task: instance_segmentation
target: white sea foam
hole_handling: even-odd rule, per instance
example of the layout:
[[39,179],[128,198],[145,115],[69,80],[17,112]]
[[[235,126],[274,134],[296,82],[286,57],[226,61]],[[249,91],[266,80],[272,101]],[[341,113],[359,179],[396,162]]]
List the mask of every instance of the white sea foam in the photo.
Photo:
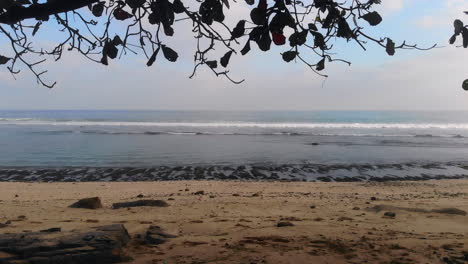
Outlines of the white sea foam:
[[291,123],[265,123],[243,122],[126,122],[104,121],[60,121],[42,120],[23,118],[25,119],[13,118],[4,118],[0,120],[0,125],[41,125],[64,126],[103,126],[126,127],[138,126],[139,127],[186,127],[233,128],[254,128],[277,129],[294,129],[301,128],[306,129],[321,128],[338,129],[342,128],[355,129],[453,129],[468,130],[468,123],[449,123],[445,124],[441,123]]

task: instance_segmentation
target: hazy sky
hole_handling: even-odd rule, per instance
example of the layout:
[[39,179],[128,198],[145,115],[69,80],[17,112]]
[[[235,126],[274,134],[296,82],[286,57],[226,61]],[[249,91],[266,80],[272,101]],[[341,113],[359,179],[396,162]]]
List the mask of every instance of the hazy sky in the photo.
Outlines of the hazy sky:
[[[31,75],[25,68],[15,81],[5,68],[0,68],[0,109],[178,109],[209,110],[299,110],[337,109],[364,110],[463,109],[468,111],[468,93],[461,89],[461,82],[468,77],[468,50],[448,46],[448,39],[453,31],[452,23],[455,18],[463,18],[468,24],[468,17],[461,12],[468,9],[468,0],[382,0],[383,5],[379,8],[385,20],[378,28],[371,31],[374,36],[389,36],[398,41],[404,40],[426,46],[436,43],[445,48],[428,51],[398,51],[394,57],[387,56],[384,50],[374,46],[365,52],[355,45],[338,44],[339,57],[353,61],[352,67],[342,64],[327,65],[326,73],[330,76],[326,80],[316,75],[301,63],[283,63],[280,53],[287,48],[276,48],[268,53],[262,53],[254,44],[248,56],[233,56],[231,60],[231,76],[236,79],[247,79],[242,85],[235,85],[223,78],[217,78],[205,70],[199,71],[194,79],[187,78],[192,72],[194,45],[186,40],[192,36],[184,29],[176,30],[176,40],[172,43],[181,56],[177,63],[170,63],[160,59],[150,68],[146,67],[146,58],[128,55],[119,61],[112,61],[109,67],[89,62],[74,54],[67,54],[61,62],[48,64],[49,79],[58,81],[58,85],[51,90],[37,85]],[[242,15],[249,16],[245,6],[235,6],[232,11],[237,19]],[[39,38],[46,39],[48,33],[39,31]]]

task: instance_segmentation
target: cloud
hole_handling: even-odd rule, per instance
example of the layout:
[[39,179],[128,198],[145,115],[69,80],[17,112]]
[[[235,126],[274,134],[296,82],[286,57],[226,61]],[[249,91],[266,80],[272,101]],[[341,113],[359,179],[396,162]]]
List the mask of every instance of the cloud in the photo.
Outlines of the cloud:
[[438,8],[433,10],[431,14],[420,17],[416,22],[419,27],[425,29],[434,29],[440,27],[446,27],[444,28],[452,27],[452,21],[456,19],[463,19],[468,20],[468,16],[464,15],[462,11],[468,11],[468,2],[464,0],[445,0],[444,3],[443,8]]

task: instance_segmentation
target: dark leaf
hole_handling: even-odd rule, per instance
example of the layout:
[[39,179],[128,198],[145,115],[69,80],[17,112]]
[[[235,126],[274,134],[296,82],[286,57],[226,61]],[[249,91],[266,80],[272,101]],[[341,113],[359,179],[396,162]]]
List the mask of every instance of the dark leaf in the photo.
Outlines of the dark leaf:
[[371,26],[375,26],[381,23],[382,22],[382,18],[378,12],[374,11],[369,13],[368,13],[362,16],[362,18],[368,22]]
[[263,51],[267,51],[270,50],[272,40],[271,39],[270,34],[268,30],[264,30],[260,37],[256,42],[257,43],[259,48]]
[[0,65],[6,64],[11,58],[10,58],[0,55]]
[[229,61],[233,52],[232,50],[230,51],[228,51],[220,60],[221,65],[225,68],[229,63]]
[[92,14],[97,17],[98,17],[102,16],[104,9],[104,2],[100,2],[96,4],[92,7]]
[[171,48],[164,45],[162,45],[163,54],[166,59],[171,62],[175,62],[177,60],[178,56],[177,52],[176,52],[172,49]]
[[388,55],[393,56],[395,53],[395,43],[389,38],[387,38],[386,51]]
[[158,47],[152,55],[148,61],[147,64],[148,68],[150,66],[152,66],[156,59],[157,55],[159,52],[160,48]]
[[160,12],[153,12],[148,15],[148,19],[149,23],[153,25],[156,24],[160,24],[161,20],[159,13]]
[[109,58],[114,59],[116,58],[118,54],[118,50],[114,44],[113,46],[113,42],[106,42],[107,48],[105,48],[106,52],[106,54]]
[[125,20],[132,17],[132,15],[126,11],[120,8],[116,8],[113,13],[114,17],[118,20]]
[[321,50],[325,50],[326,48],[325,40],[323,35],[321,33],[313,31],[311,31],[311,33],[314,37],[314,45],[315,47],[319,47]]
[[286,41],[286,37],[283,34],[275,32],[273,34],[272,32],[273,41],[275,44],[276,45],[284,45]]
[[468,48],[468,30],[467,28],[463,28],[462,32],[463,42],[463,46],[464,48]]
[[103,56],[100,61],[102,64],[107,66],[108,64],[108,59],[107,55],[103,55]]
[[451,44],[454,44],[456,40],[457,35],[454,34],[449,40],[450,45]]
[[145,0],[125,0],[126,3],[133,9],[139,8],[142,7],[145,2]]
[[247,54],[250,50],[250,40],[247,41],[247,42],[241,51],[240,51],[242,55],[243,55]]
[[271,32],[283,32],[283,30],[286,26],[290,26],[291,28],[295,28],[295,21],[293,17],[288,13],[280,12],[275,15],[271,21],[269,25],[269,28]]
[[337,37],[341,37],[344,38],[349,39],[352,37],[353,33],[346,20],[344,18],[339,20],[338,25]]
[[113,38],[112,42],[114,46],[122,45],[123,43],[123,42],[119,36],[117,35]]
[[454,21],[454,31],[455,35],[459,36],[460,32],[461,34],[464,27],[464,26],[463,22],[460,20],[458,19]]
[[463,82],[462,86],[465,91],[468,91],[468,79],[467,79]]
[[34,27],[32,34],[34,36],[36,34],[40,27],[42,23],[40,20],[39,23],[38,21]]
[[301,32],[296,32],[290,35],[289,40],[290,44],[292,47],[296,46],[300,46],[304,44],[306,42],[306,38],[308,33],[308,30],[304,30]]
[[228,9],[230,8],[229,0],[222,0],[222,1],[224,4],[224,6],[225,4]]
[[298,53],[295,51],[287,51],[282,54],[282,57],[284,61],[289,62],[295,59]]
[[318,31],[318,29],[316,25],[312,23],[309,23],[308,26],[309,30],[316,31]]
[[173,36],[174,32],[173,28],[169,25],[164,24],[164,27],[163,27],[165,35],[168,36]]
[[316,70],[319,71],[323,71],[321,70],[325,69],[325,58],[324,58],[318,62],[316,66]]
[[174,12],[178,14],[181,13],[183,13],[186,9],[181,1],[182,0],[174,0],[172,7]]
[[216,60],[211,60],[213,61],[207,61],[205,62],[209,67],[213,69],[217,68],[218,65]]
[[254,0],[245,0],[245,2],[249,5],[253,5],[254,4]]
[[250,16],[253,23],[257,25],[264,25],[266,22],[267,24],[267,14],[265,9],[262,9],[257,7],[257,8],[252,9]]
[[231,34],[231,39],[235,39],[240,37],[244,35],[245,33],[245,20],[240,20],[237,24],[233,30]]

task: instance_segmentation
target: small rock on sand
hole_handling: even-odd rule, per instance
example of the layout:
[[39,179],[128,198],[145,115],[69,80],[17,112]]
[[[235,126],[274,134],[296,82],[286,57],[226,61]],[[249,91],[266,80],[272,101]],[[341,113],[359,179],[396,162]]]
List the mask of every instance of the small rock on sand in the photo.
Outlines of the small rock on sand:
[[277,223],[277,227],[287,227],[294,226],[294,224],[290,222],[284,221],[279,222]]
[[93,197],[91,198],[85,198],[78,201],[69,206],[71,208],[78,208],[91,209],[95,209],[102,208],[103,207],[101,201],[102,200],[98,197]]
[[176,236],[165,232],[158,226],[150,226],[147,231],[146,234],[145,239],[147,243],[156,245],[164,243],[169,238],[174,238],[178,236]]
[[396,213],[392,212],[385,212],[384,215],[384,217],[393,218],[395,218],[396,217]]
[[52,228],[41,230],[40,231],[40,232],[45,233],[50,233],[61,232],[61,228],[59,227],[54,227],[56,228]]

